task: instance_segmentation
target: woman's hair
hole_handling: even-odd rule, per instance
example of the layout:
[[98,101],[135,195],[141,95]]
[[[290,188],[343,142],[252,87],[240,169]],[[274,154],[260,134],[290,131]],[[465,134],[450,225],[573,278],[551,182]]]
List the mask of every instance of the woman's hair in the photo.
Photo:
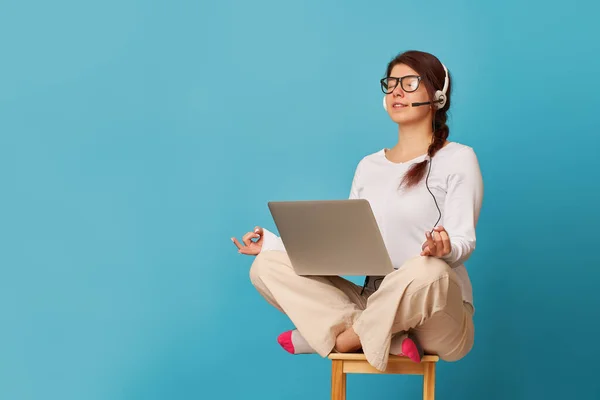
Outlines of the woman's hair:
[[[429,95],[430,100],[433,100],[436,90],[442,90],[444,84],[445,72],[441,62],[433,55],[429,53],[420,51],[411,50],[401,53],[388,63],[386,73],[386,77],[390,76],[393,67],[399,64],[405,64],[414,70],[422,77],[422,81]],[[428,153],[429,157],[433,157],[439,149],[441,149],[449,135],[449,128],[446,124],[447,118],[447,112],[451,103],[451,89],[452,85],[449,73],[448,72],[449,81],[446,96],[446,103],[442,108],[438,109],[433,108],[435,112],[433,122],[434,137],[432,142],[428,149]],[[411,166],[405,175],[401,184],[410,187],[419,183],[425,175],[427,167],[428,159]]]

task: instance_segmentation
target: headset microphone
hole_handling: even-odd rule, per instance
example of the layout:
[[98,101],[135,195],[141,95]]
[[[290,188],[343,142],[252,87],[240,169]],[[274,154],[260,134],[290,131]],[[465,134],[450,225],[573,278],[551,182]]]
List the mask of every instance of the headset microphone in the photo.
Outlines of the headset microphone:
[[[412,107],[415,107],[432,104],[432,102],[428,101],[426,102],[416,102],[410,103],[408,104]],[[384,98],[384,108],[387,109],[387,106],[385,100],[385,96]],[[438,101],[434,101],[434,103],[436,102],[440,102],[440,100],[436,100]]]
[[[410,104],[413,108],[414,107],[425,105],[432,104],[432,102],[428,101],[426,102],[414,102]],[[445,99],[436,99],[438,100],[434,100],[433,103],[445,103]]]
[[411,107],[415,107],[425,105],[431,104],[432,103],[428,101],[426,102],[417,102],[411,103]]

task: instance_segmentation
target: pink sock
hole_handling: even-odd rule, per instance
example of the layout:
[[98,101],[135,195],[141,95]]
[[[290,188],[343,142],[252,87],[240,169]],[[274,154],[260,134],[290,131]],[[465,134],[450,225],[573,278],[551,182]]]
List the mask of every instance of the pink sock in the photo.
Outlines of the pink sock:
[[423,351],[416,340],[413,335],[406,334],[402,334],[397,336],[393,338],[390,348],[390,353],[394,355],[407,357],[413,361],[413,362],[420,363],[421,359],[424,356]]
[[283,333],[279,335],[278,339],[278,343],[288,352],[292,354],[303,354],[316,353],[297,330],[291,330]]

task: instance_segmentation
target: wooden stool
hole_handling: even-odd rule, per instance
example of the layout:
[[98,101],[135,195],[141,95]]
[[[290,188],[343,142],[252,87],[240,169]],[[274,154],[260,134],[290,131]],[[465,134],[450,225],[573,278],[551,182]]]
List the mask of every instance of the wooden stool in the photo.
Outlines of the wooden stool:
[[379,371],[370,365],[366,359],[365,355],[361,353],[332,353],[327,357],[332,360],[332,383],[331,400],[346,400],[346,374],[352,373],[373,374],[410,374],[423,375],[423,400],[434,400],[435,394],[435,370],[436,364],[439,360],[438,356],[427,355],[422,358],[421,363],[416,363],[405,357],[396,356],[390,355],[387,368],[384,372]]

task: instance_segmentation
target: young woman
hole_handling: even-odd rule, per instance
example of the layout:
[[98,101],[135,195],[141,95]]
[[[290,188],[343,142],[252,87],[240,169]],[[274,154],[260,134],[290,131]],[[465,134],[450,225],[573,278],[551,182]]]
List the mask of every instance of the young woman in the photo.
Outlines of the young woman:
[[267,230],[259,227],[243,236],[243,244],[232,238],[240,253],[256,256],[250,271],[251,282],[266,300],[289,317],[297,329],[280,334],[278,340],[282,347],[291,353],[317,353],[325,357],[331,352],[354,352],[362,349],[371,365],[382,371],[386,368],[389,354],[404,355],[418,362],[423,353],[436,354],[445,361],[455,361],[465,356],[473,346],[474,339],[472,286],[464,263],[475,249],[476,235],[475,230],[483,198],[483,182],[476,154],[470,146],[448,141],[447,112],[450,106],[451,82],[447,68],[433,55],[418,51],[407,51],[397,56],[388,64],[385,78],[381,80],[385,108],[391,119],[398,124],[398,140],[395,146],[365,156],[357,165],[350,191],[350,198],[367,199],[371,205],[395,269],[384,277],[367,277],[363,288],[340,277],[299,276],[294,273],[280,238]]

